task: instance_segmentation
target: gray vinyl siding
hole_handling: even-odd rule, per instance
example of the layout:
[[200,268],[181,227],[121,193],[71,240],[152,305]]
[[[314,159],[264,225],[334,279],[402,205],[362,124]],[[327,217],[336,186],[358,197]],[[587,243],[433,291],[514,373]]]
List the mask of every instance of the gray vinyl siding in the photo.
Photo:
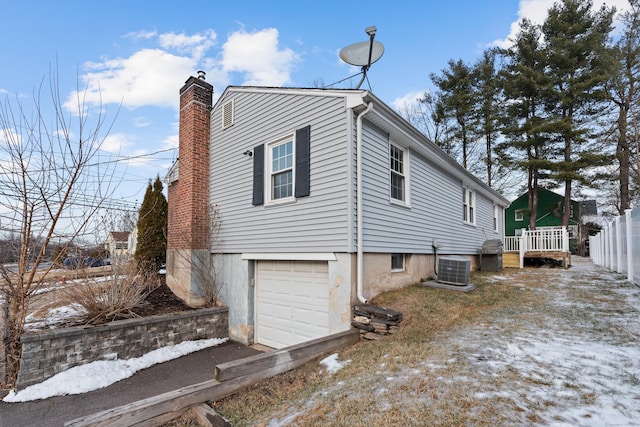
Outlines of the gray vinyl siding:
[[[227,91],[214,107],[211,119],[211,200],[218,208],[222,225],[214,250],[226,253],[261,252],[273,253],[292,252],[346,252],[349,244],[348,235],[347,167],[348,163],[347,124],[344,98],[338,97],[240,91]],[[311,125],[310,196],[297,198],[294,203],[270,206],[252,206],[253,160],[241,153],[258,145],[271,142],[307,125]],[[235,122],[231,127],[221,131],[221,112],[223,103],[233,97],[235,104]]]
[[[463,223],[462,193],[463,183],[413,150],[408,150],[409,162],[409,206],[400,206],[390,201],[389,168],[389,137],[386,133],[365,120],[363,151],[363,225],[364,243],[363,250],[367,252],[396,253],[433,253],[432,242],[436,240],[443,245],[439,253],[454,254],[476,254],[485,239],[497,237],[493,229],[493,202],[476,191],[476,226]],[[403,146],[402,141],[391,141],[399,146]]]

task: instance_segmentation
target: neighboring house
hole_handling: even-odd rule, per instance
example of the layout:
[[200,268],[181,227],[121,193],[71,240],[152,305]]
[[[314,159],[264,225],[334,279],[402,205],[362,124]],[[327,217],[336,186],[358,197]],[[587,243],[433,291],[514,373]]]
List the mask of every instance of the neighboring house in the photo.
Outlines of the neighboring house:
[[[538,188],[538,202],[536,222],[536,229],[544,227],[561,227],[561,219],[564,209],[564,196],[543,188]],[[529,193],[527,192],[512,201],[509,207],[505,210],[505,236],[513,236],[520,235],[522,229],[529,229],[530,216],[528,207]],[[580,204],[572,199],[571,204],[571,212],[567,229],[570,239],[570,251],[575,254],[576,243],[580,221]]]
[[[279,348],[350,329],[352,304],[367,301],[383,291],[413,284],[434,275],[436,254],[468,257],[475,267],[480,247],[486,239],[501,239],[508,200],[463,169],[460,165],[369,91],[254,87],[228,87],[212,107],[213,87],[201,77],[190,77],[180,91],[179,160],[167,174],[168,200],[167,283],[186,302],[197,305],[202,282],[196,269],[200,259],[214,258],[219,301],[229,307],[230,338],[245,343],[257,343]],[[211,223],[220,229],[211,236]]]
[[134,255],[135,255],[137,244],[137,237],[138,231],[137,226],[134,226],[132,231],[129,233],[128,240],[128,245],[129,255],[133,256]]
[[585,224],[589,222],[594,222],[595,224],[598,220],[598,216],[597,205],[596,200],[585,200],[579,202],[579,206],[580,222],[581,224]]
[[105,248],[108,254],[109,258],[113,261],[125,259],[130,256],[129,246],[129,242],[130,232],[121,232],[111,231],[107,237],[105,244]]

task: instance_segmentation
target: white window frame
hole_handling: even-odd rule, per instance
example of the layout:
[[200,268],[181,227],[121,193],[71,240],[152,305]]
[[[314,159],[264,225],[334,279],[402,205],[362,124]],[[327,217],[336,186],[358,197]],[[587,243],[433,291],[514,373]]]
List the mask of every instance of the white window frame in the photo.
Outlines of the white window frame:
[[474,225],[476,224],[476,192],[469,187],[463,186],[463,221],[465,224]]
[[[388,163],[389,170],[389,195],[391,203],[398,204],[405,206],[410,206],[410,193],[409,189],[410,179],[409,167],[410,161],[409,150],[394,143],[389,143],[389,165]],[[404,200],[394,198],[391,186],[392,176],[395,174],[403,178],[403,192]],[[392,150],[395,149],[402,153],[402,171],[400,172],[396,171],[392,166]]]
[[514,211],[514,219],[519,222],[524,221],[524,210],[520,209]]
[[500,228],[501,218],[500,210],[500,206],[494,203],[493,208],[493,218],[494,224],[493,232],[498,233]]
[[[296,163],[295,152],[295,133],[291,133],[286,136],[266,144],[265,167],[265,205],[273,205],[292,202],[295,201],[295,167]],[[274,196],[274,185],[273,181],[275,173],[280,173],[284,170],[290,171],[291,175],[291,196],[276,198]],[[288,143],[291,143],[291,166],[274,172],[273,167],[273,149]]]
[[[392,254],[391,255],[391,272],[404,272],[406,269],[406,255],[403,253],[394,253]],[[393,257],[395,256],[401,256],[402,266],[401,268],[393,268]]]

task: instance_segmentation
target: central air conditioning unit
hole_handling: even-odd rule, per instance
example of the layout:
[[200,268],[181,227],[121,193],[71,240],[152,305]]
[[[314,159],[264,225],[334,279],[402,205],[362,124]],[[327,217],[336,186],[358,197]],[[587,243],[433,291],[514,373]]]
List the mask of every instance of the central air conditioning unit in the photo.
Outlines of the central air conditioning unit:
[[469,285],[470,275],[470,259],[459,257],[440,257],[438,263],[437,282],[460,286],[465,286]]

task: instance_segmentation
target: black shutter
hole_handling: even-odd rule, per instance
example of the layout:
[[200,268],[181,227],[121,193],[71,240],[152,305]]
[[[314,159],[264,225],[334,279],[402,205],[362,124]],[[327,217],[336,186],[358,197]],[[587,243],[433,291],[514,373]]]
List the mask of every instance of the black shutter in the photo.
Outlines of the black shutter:
[[296,131],[296,162],[295,185],[295,197],[300,197],[309,196],[310,192],[310,126],[307,126]]
[[253,195],[252,204],[255,206],[264,204],[264,145],[259,145],[253,148]]

